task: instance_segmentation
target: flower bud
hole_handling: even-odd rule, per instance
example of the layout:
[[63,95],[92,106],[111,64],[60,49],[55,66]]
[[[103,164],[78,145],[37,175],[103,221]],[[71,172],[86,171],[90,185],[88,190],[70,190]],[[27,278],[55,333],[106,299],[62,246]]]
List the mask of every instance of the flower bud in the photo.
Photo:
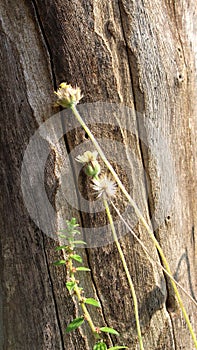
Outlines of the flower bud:
[[94,161],[92,162],[86,165],[88,166],[85,167],[85,171],[86,175],[94,177],[100,173],[101,169],[99,164],[98,161]]
[[93,350],[107,350],[107,347],[105,343],[104,342],[100,342],[96,344],[95,343]]

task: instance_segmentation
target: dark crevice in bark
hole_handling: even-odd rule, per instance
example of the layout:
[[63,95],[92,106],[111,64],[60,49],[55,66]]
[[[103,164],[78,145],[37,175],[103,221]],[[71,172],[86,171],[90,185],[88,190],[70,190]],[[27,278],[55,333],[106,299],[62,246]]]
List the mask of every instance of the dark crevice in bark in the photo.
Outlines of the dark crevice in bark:
[[[134,81],[134,77],[137,78],[137,60],[134,54],[132,53],[127,44],[127,39],[124,28],[123,12],[124,10],[122,6],[120,0],[119,4],[120,12],[121,23],[123,35],[125,41],[128,59],[128,63],[133,95],[133,101],[135,109],[136,120],[138,133],[139,137],[139,146],[142,163],[142,164],[144,171],[144,181],[145,189],[147,197],[148,199],[148,192],[149,194],[147,180],[145,175],[146,173],[146,167],[144,157],[144,147],[143,147],[140,135],[141,133],[138,117],[138,111],[144,111],[144,97],[142,92],[141,91],[141,96],[139,99],[139,87],[136,87],[136,83]],[[149,217],[151,221],[152,214],[152,206],[149,199],[147,201],[149,216]],[[152,226],[153,226],[154,226],[152,221],[151,222]],[[152,227],[153,231],[154,231],[154,227]],[[132,60],[132,65],[131,63]]]
[[[138,134],[139,136],[139,146],[142,163],[142,164],[144,171],[144,181],[145,189],[147,197],[148,198],[148,187],[147,180],[145,175],[146,171],[146,168],[144,158],[144,152],[140,136],[140,128],[138,118],[138,111],[144,109],[144,98],[142,93],[141,92],[141,97],[139,102],[139,96],[137,102],[136,93],[136,88],[134,80],[134,78],[132,77],[136,76],[137,72],[136,67],[137,69],[137,60],[134,54],[133,54],[129,51],[131,51],[128,47],[127,42],[127,38],[125,33],[124,26],[123,12],[124,10],[120,1],[117,3],[119,4],[119,8],[121,23],[122,30],[126,48],[128,60],[128,64],[130,75],[130,77],[134,102],[136,121]],[[147,201],[149,216],[151,220],[152,214],[152,207],[150,203],[149,198]],[[131,60],[133,61],[134,65],[132,69]],[[153,229],[154,231],[154,226]]]
[[[138,115],[138,111],[143,109],[144,103],[144,98],[145,97],[141,96],[140,100],[140,106],[139,103],[139,96],[137,102],[136,95],[136,89],[133,77],[137,75],[136,70],[137,62],[136,58],[133,53],[131,58],[131,53],[129,48],[128,48],[126,36],[124,28],[124,22],[122,13],[123,11],[122,6],[120,1],[119,3],[119,7],[121,22],[122,30],[127,52],[129,70],[132,88],[134,103],[136,119],[137,129],[139,137],[139,146],[142,164],[144,171],[144,181],[145,189],[147,197],[148,199],[148,192],[149,194],[147,180],[145,175],[146,171],[146,168],[144,158],[144,152],[140,136],[140,128],[137,113]],[[152,214],[152,206],[149,199],[147,201],[149,216],[151,220]],[[135,61],[134,67],[133,69],[131,63],[131,59]],[[152,226],[154,225],[151,221]],[[153,231],[154,231],[154,227],[153,227]]]
[[[37,21],[44,40],[44,43],[46,46],[49,56],[51,68],[51,72],[53,79],[54,88],[56,91],[58,87],[57,85],[57,81],[52,57],[53,57],[47,37],[45,34],[44,27],[43,27],[41,18],[40,18],[36,3],[34,2],[36,1],[32,0],[33,5],[35,10],[36,16]],[[77,180],[75,172],[74,167],[73,161],[71,157],[69,157],[69,161],[71,166],[75,188],[77,191]],[[64,137],[64,141],[67,154],[69,155],[71,149],[65,133],[63,139]],[[61,116],[61,121],[62,129],[65,130],[65,126],[63,116]],[[80,209],[80,202],[78,194],[78,190],[77,193],[79,207]],[[82,223],[83,221],[83,219],[80,210],[80,217]]]
[[57,322],[59,330],[60,337],[62,349],[63,350],[65,349],[64,344],[63,334],[62,330],[61,325],[59,314],[58,307],[55,294],[53,285],[53,281],[50,270],[50,265],[48,261],[47,254],[45,247],[45,242],[44,233],[42,233],[43,245],[43,249],[45,260],[46,265],[49,279],[51,285],[51,289],[54,303],[55,310]]
[[[77,178],[75,170],[74,163],[72,157],[69,157],[70,167],[71,165],[72,172],[75,188],[77,194],[78,204],[78,208],[80,209],[80,201],[78,189],[77,182]],[[64,119],[64,113],[62,113],[61,120],[62,127],[64,132],[64,142],[67,154],[69,155],[71,151],[71,146],[70,148],[69,142],[66,135]],[[81,211],[79,210],[79,214],[82,225],[83,228],[83,219]],[[72,116],[73,118],[75,117],[73,116]]]
[[184,49],[184,45],[181,38],[180,31],[177,19],[176,10],[176,5],[174,0],[173,2],[173,8],[174,20],[175,26],[179,40],[182,51],[184,62],[185,67],[187,67],[187,65]]
[[170,319],[170,321],[172,329],[173,341],[174,345],[174,349],[172,350],[178,350],[177,345],[176,338],[175,329],[174,325],[173,320],[170,313],[168,312]]
[[[176,308],[177,304],[176,298],[170,282],[170,280],[164,273],[164,275],[166,282],[167,291],[166,308],[171,321],[173,335],[174,339],[175,349],[176,350],[177,348],[175,333],[175,326],[173,318],[173,314],[171,313],[172,307]],[[184,50],[184,46],[181,37],[180,32],[180,28],[178,24],[176,9],[176,1],[173,1],[172,4],[172,11],[174,19],[174,23],[175,25],[174,27],[177,33],[179,42],[181,47],[184,63],[186,70],[187,72],[187,64],[185,55]],[[188,76],[187,78],[187,85],[188,83]]]
[[55,90],[57,89],[57,84],[56,79],[54,66],[53,61],[53,56],[50,47],[47,37],[47,36],[45,33],[44,28],[42,24],[42,20],[39,14],[38,8],[36,3],[35,0],[32,0],[32,4],[34,9],[35,15],[35,19],[37,23],[38,27],[43,38],[43,43],[45,46],[48,53],[48,55],[50,63],[51,72],[53,81],[53,85]]
[[[107,318],[105,317],[105,313],[103,304],[100,297],[99,296],[99,288],[97,288],[97,285],[95,280],[94,275],[91,268],[91,261],[88,251],[88,249],[86,249],[87,258],[88,264],[90,268],[91,279],[94,286],[97,298],[98,299],[101,306],[102,314],[104,321],[106,325],[106,326],[110,327],[110,326],[107,321]],[[112,338],[110,334],[108,334],[109,337],[114,347],[115,345]]]
[[[152,229],[155,236],[157,236],[156,233],[154,222],[151,218],[152,218],[154,213],[154,209],[152,201],[149,197],[149,192],[148,188],[151,188],[151,183],[147,182],[146,174],[147,166],[146,168],[145,156],[144,152],[146,152],[140,137],[141,133],[141,129],[137,114],[143,110],[144,106],[144,100],[141,99],[145,97],[141,95],[141,98],[137,97],[139,93],[139,88],[135,85],[134,76],[136,81],[137,69],[137,60],[135,56],[128,47],[127,43],[127,39],[124,28],[123,10],[124,12],[123,6],[120,1],[118,1],[121,21],[122,30],[127,52],[129,69],[133,95],[136,117],[137,128],[139,137],[139,146],[142,164],[144,171],[144,181],[145,189],[147,197],[147,203],[149,216],[151,223]],[[174,329],[173,322],[170,314],[167,307],[167,304],[169,296],[168,280],[167,279],[165,273],[163,273],[166,286],[166,309],[169,315],[175,344]],[[158,251],[157,250],[159,260],[162,266],[163,266],[162,260]],[[133,64],[135,65],[131,64],[131,60]],[[175,347],[176,349],[176,344]]]
[[[45,241],[44,234],[42,231],[43,247],[44,255],[47,268],[48,275],[51,286],[51,288],[54,304],[57,322],[58,327],[59,331],[62,350],[65,349],[64,344],[63,333],[62,331],[60,319],[58,307],[56,299],[55,291],[54,290],[53,281],[50,270],[50,266],[48,261],[47,254],[45,247]],[[56,88],[56,80],[54,70],[52,57],[49,44],[43,28],[42,23],[35,1],[31,1],[34,9],[35,15],[35,19],[37,23],[43,38],[43,42],[45,45],[48,52],[50,63],[51,73],[52,75],[54,88]]]

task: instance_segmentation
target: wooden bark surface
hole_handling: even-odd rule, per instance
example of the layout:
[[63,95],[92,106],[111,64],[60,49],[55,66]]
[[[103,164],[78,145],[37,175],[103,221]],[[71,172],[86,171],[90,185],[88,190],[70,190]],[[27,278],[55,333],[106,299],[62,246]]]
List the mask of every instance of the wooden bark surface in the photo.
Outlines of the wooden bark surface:
[[[196,203],[196,180],[197,176],[196,157],[196,26],[197,5],[195,0],[168,1],[154,0],[84,1],[40,0],[15,2],[15,0],[0,2],[1,114],[1,189],[0,292],[1,296],[0,313],[0,348],[4,350],[92,349],[93,338],[85,327],[68,335],[64,333],[65,327],[78,312],[65,287],[65,270],[53,267],[53,261],[57,260],[57,255],[54,251],[57,242],[43,233],[31,219],[24,203],[21,188],[21,169],[24,152],[35,131],[58,110],[53,107],[53,90],[63,81],[80,86],[84,94],[83,103],[101,102],[127,106],[132,112],[128,115],[123,113],[119,122],[121,127],[117,130],[110,126],[112,117],[106,108],[105,115],[106,125],[91,125],[95,136],[124,144],[122,156],[127,171],[115,164],[117,172],[129,188],[132,196],[153,228],[170,264],[173,273],[177,280],[193,297],[197,299],[196,268]],[[138,296],[140,315],[145,349],[151,350],[168,349],[194,349],[185,321],[177,307],[173,292],[161,269],[148,261],[138,243],[129,232],[120,241],[125,254]],[[106,246],[83,250],[84,263],[91,268],[92,273],[85,276],[83,282],[87,295],[94,296],[100,300],[102,307],[100,314],[92,313],[97,324],[115,327],[121,334],[120,338],[108,337],[108,344],[126,344],[130,350],[138,349],[132,300],[114,243]],[[46,190],[51,203],[58,213],[55,223],[47,222],[48,212],[44,212],[46,223],[56,231],[62,224],[62,219],[76,216],[82,226],[86,227],[105,225],[106,221],[104,213],[96,215],[76,211],[65,199],[63,186],[60,180],[62,161],[70,151],[82,142],[89,144],[84,131],[80,128],[61,139],[47,160],[45,171]],[[159,262],[159,257],[142,226],[136,223],[135,231],[153,254],[155,260]],[[196,309],[187,296],[181,294],[194,329],[197,322]],[[166,199],[170,187],[174,189],[170,205],[166,206],[165,195],[159,203],[162,186],[166,187]],[[47,140],[43,140],[39,153],[34,155],[35,172],[44,147],[48,147]],[[40,203],[36,201],[36,190],[30,186],[30,196],[34,196],[39,218]],[[166,162],[166,151],[170,154],[174,168],[174,174]],[[86,180],[82,174],[79,180],[79,186],[85,194],[84,184]],[[134,152],[136,159],[135,165],[129,160]],[[165,140],[167,148],[161,146],[161,136]],[[77,167],[73,160],[72,167],[75,175]],[[156,151],[155,158],[147,145]],[[55,137],[56,127],[49,132]],[[114,154],[120,152],[115,143]],[[35,176],[33,171],[32,180],[34,184]],[[133,220],[130,212],[128,221]],[[133,130],[134,134],[126,131]]]

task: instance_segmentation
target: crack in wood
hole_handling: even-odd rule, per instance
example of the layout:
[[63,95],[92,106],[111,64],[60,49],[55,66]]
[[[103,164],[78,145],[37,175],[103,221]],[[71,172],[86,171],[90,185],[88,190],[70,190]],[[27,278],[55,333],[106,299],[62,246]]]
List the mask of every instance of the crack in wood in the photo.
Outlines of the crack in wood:
[[43,39],[43,43],[46,48],[47,53],[48,51],[48,56],[50,63],[50,69],[52,76],[54,88],[54,90],[56,90],[58,86],[57,85],[55,72],[54,65],[52,57],[53,57],[52,54],[48,40],[46,35],[45,32],[44,28],[42,24],[42,20],[39,13],[37,5],[35,0],[31,0],[34,9],[35,17],[36,22],[40,31],[40,33]]
[[[153,204],[150,199],[150,183],[148,184],[148,180],[146,176],[146,172],[148,174],[146,167],[145,160],[144,148],[140,136],[141,132],[139,123],[137,115],[137,111],[142,113],[145,109],[145,98],[143,93],[140,89],[140,85],[138,79],[139,78],[137,73],[138,71],[138,64],[137,59],[135,55],[128,46],[127,39],[124,28],[123,14],[122,13],[124,10],[121,0],[118,1],[120,11],[120,15],[122,22],[122,26],[123,34],[127,49],[128,62],[132,87],[134,103],[136,115],[136,119],[138,131],[139,139],[139,146],[142,164],[144,171],[144,179],[145,189],[147,196],[147,203],[150,221],[152,226],[153,232],[155,232],[154,223],[151,219],[154,212],[154,208]],[[176,350],[175,339],[173,324],[170,314],[167,310],[166,306],[166,311],[168,312],[170,323],[169,325],[173,334],[174,350]],[[169,297],[168,284],[167,278],[163,272],[163,276],[166,283],[166,290],[167,292],[165,304],[167,307],[167,301]],[[158,257],[163,267],[163,262],[157,250]]]
[[[91,278],[95,291],[97,297],[101,306],[101,310],[102,316],[106,325],[109,327],[110,327],[110,326],[107,321],[107,318],[105,317],[105,313],[103,304],[101,299],[99,295],[99,288],[98,288],[95,280],[94,275],[92,271],[91,265],[91,261],[90,256],[88,252],[88,249],[86,249],[86,253],[87,257],[88,265],[91,271],[90,270]],[[113,339],[109,333],[108,335],[110,340],[114,347],[114,345],[115,345],[113,341]]]
[[45,245],[44,233],[42,231],[43,245],[43,252],[44,250],[45,261],[47,269],[49,279],[51,286],[51,288],[53,299],[56,315],[56,318],[59,330],[60,337],[62,349],[60,350],[64,350],[65,349],[64,344],[63,334],[62,330],[61,325],[59,314],[58,307],[55,294],[53,283],[53,281],[50,270],[50,265],[48,261],[47,254],[46,250]]
[[[62,331],[60,319],[57,302],[53,284],[53,280],[51,275],[50,268],[48,261],[47,254],[45,246],[44,234],[42,231],[43,245],[43,249],[48,273],[49,279],[51,286],[51,288],[53,299],[55,310],[57,323],[59,330],[60,338],[62,349],[64,349],[65,348],[64,343],[63,333]],[[41,36],[42,34],[43,42],[48,52],[48,56],[50,61],[50,65],[51,69],[50,70],[52,75],[54,86],[55,89],[56,87],[56,81],[51,51],[50,49],[50,45],[48,43],[47,37],[45,34],[44,28],[43,27],[41,18],[40,18],[38,9],[35,1],[33,0],[32,0],[32,4],[34,9],[35,17],[35,19],[40,30]]]

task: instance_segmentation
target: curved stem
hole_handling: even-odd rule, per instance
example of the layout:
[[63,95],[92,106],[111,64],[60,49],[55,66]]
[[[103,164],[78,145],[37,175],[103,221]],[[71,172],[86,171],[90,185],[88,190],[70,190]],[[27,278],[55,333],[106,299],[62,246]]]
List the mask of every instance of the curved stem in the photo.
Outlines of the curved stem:
[[162,264],[157,261],[151,256],[143,242],[138,237],[128,224],[120,213],[119,211],[112,201],[110,202],[113,207],[122,221],[138,242],[141,246],[143,249],[149,261],[151,261],[158,265],[165,273],[171,280],[173,280],[176,285],[187,295],[196,307],[197,307],[197,303],[191,295],[175,280],[172,275],[168,273],[166,269],[162,266]]
[[[169,265],[166,259],[162,249],[159,243],[155,237],[152,230],[144,218],[136,204],[129,194],[119,178],[117,174],[107,159],[105,155],[97,141],[92,133],[81,117],[74,104],[73,106],[72,104],[71,109],[76,118],[88,135],[106,166],[113,176],[117,183],[119,187],[134,209],[137,216],[143,225],[146,229],[148,233],[159,253],[161,257],[164,266],[168,273],[172,275]],[[196,350],[197,348],[197,340],[188,316],[185,309],[178,291],[176,285],[171,278],[171,283],[178,301],[179,305],[181,309],[189,330],[195,345]]]
[[138,304],[134,286],[131,278],[123,252],[118,240],[115,229],[112,216],[111,215],[110,211],[109,206],[106,199],[103,199],[104,204],[106,211],[110,224],[114,240],[118,250],[127,278],[128,282],[131,292],[133,300],[134,306],[134,313],[135,315],[137,332],[139,341],[140,347],[141,350],[144,350],[141,332],[139,318],[138,308]]
[[[73,289],[83,311],[85,320],[87,320],[88,323],[92,331],[96,337],[96,338],[100,338],[96,331],[96,327],[95,327],[91,317],[81,295],[81,293],[80,289],[77,284],[76,284],[74,288]],[[70,277],[73,282],[76,282],[75,275],[72,271],[73,269],[72,260],[70,260],[69,263]]]

